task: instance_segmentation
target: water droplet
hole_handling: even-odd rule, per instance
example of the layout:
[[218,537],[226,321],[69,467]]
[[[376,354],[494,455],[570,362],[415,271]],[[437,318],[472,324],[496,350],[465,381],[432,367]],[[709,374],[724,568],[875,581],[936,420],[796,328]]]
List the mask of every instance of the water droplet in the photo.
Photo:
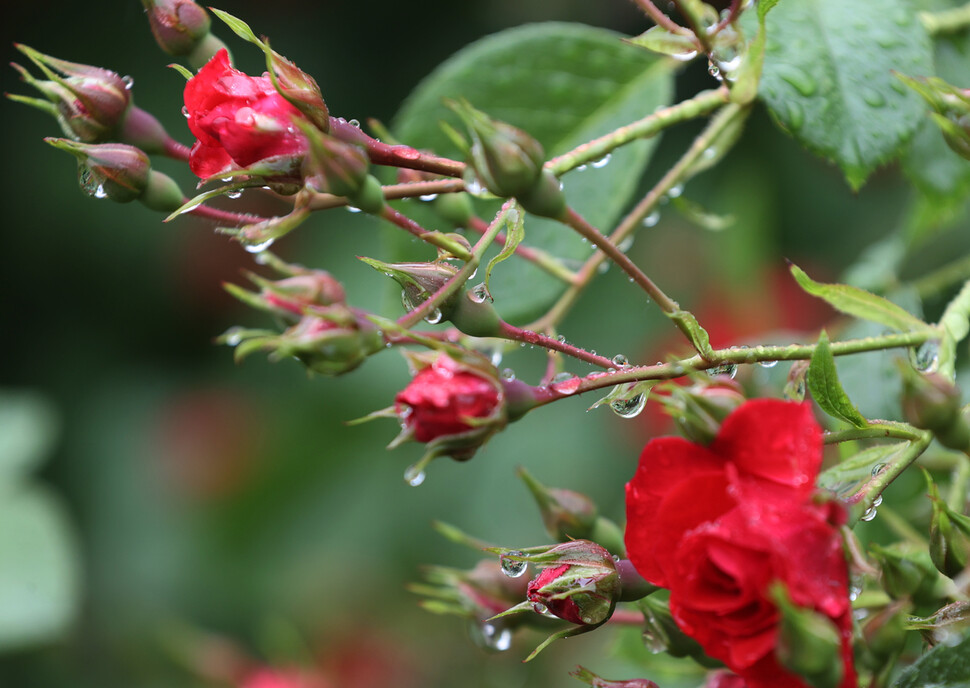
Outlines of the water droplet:
[[350,119],[347,123],[353,127],[357,128],[359,129],[361,125],[358,119]]
[[655,633],[649,630],[645,630],[642,634],[643,641],[646,648],[651,654],[659,654],[664,652],[668,649],[666,640],[658,633]]
[[347,206],[346,207],[347,211],[351,213],[359,213],[361,212],[360,208],[358,208],[354,206],[349,205]]
[[609,152],[603,157],[590,163],[593,168],[598,169],[602,168],[609,164],[612,156]]
[[516,375],[514,371],[510,368],[506,368],[501,371],[500,375],[503,380],[510,382],[516,380]]
[[182,115],[186,118],[188,118],[191,116],[187,106],[182,106],[181,111]]
[[869,522],[873,520],[876,516],[878,506],[882,503],[882,495],[876,497],[871,506],[864,512],[860,518],[861,521]]
[[719,81],[723,81],[723,77],[721,75],[720,69],[717,64],[709,60],[708,73],[713,77]]
[[[878,475],[886,468],[888,464],[884,463],[878,463],[874,465],[871,471],[871,475],[874,477]],[[881,495],[880,498],[881,501]]]
[[777,66],[775,70],[781,77],[786,82],[794,88],[798,93],[804,97],[810,97],[816,92],[818,85],[815,79],[809,74],[800,68],[792,65],[781,64]]
[[494,624],[486,622],[481,627],[481,633],[485,646],[493,650],[501,652],[507,650],[511,647],[512,635],[511,629],[507,628],[497,628]]
[[491,364],[495,367],[499,366],[502,362],[503,358],[503,352],[501,348],[496,348],[491,352],[490,359]]
[[124,85],[125,90],[132,90],[134,83],[134,79],[130,75],[126,75],[122,77],[122,81]]
[[[528,566],[528,562],[509,559],[504,555],[500,557],[501,567],[503,574],[510,578],[518,578],[525,574]],[[522,552],[515,551],[508,554],[512,556],[522,556]]]
[[270,258],[269,254],[265,252],[262,252],[255,255],[254,260],[258,265],[268,265]]
[[777,360],[768,360],[764,361],[760,361],[759,364],[761,367],[770,369],[776,366],[780,362]]
[[618,398],[610,402],[610,407],[613,412],[620,417],[626,419],[634,418],[642,412],[646,404],[647,398],[645,394],[640,393],[628,398]]
[[92,194],[95,198],[99,199],[103,199],[107,197],[107,193],[105,190],[103,183],[99,183]]
[[689,61],[695,58],[698,54],[696,50],[690,50],[682,52],[669,54],[669,56],[676,60],[680,61],[685,62]]
[[569,372],[562,372],[553,377],[551,387],[555,391],[560,394],[567,395],[575,394],[582,382],[580,378]]
[[411,487],[416,487],[422,484],[426,478],[426,473],[416,464],[407,467],[404,473],[404,479]]
[[657,225],[661,217],[661,212],[657,209],[655,209],[643,219],[642,224],[646,227],[653,227]]
[[742,63],[742,57],[740,53],[732,51],[733,55],[725,52],[719,54],[715,56],[717,66],[722,76],[730,81],[734,79]]
[[857,585],[853,584],[849,585],[848,594],[850,601],[855,601],[862,592],[862,588]]
[[938,369],[939,363],[940,342],[937,340],[928,340],[918,347],[915,351],[911,350],[911,361],[915,369],[924,373],[934,372]]
[[[617,249],[621,252],[626,253],[633,245],[634,241],[634,237],[632,235],[625,238],[617,245]],[[610,263],[603,263],[607,265]]]
[[428,194],[420,195],[419,198],[422,201],[427,202],[434,201],[438,196],[438,194]]
[[431,312],[424,317],[424,320],[430,324],[437,324],[442,321],[443,315],[440,309],[434,308]]
[[616,367],[620,368],[629,366],[629,362],[626,356],[622,354],[617,354],[612,358],[612,362]]
[[704,150],[702,157],[705,160],[711,160],[715,158],[717,154],[716,148],[712,146]]
[[242,195],[242,190],[238,190],[229,191],[225,193],[226,197],[234,200],[240,198]]
[[668,194],[669,198],[673,199],[681,196],[684,188],[682,184],[677,184],[669,189]]
[[237,346],[242,340],[243,328],[237,326],[228,329],[223,335],[223,339],[228,346]]
[[492,297],[485,283],[483,282],[474,286],[468,293],[468,297],[472,302],[481,304],[487,300],[492,301]]
[[707,372],[711,376],[726,375],[732,379],[736,376],[738,365],[734,363],[728,363],[710,368]]
[[243,248],[248,252],[257,254],[269,248],[274,243],[275,239],[273,237],[261,242],[243,242]]
[[557,336],[557,341],[561,343],[561,344],[565,344],[567,340],[565,336],[561,334]]
[[580,172],[584,171],[588,169],[588,165],[586,164],[581,164],[575,168],[575,170]]

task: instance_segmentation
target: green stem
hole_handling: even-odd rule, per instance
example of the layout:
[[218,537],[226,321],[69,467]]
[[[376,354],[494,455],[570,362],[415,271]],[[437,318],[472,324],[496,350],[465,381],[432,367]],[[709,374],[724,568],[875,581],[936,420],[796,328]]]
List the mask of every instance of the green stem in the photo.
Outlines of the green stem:
[[852,507],[852,511],[847,523],[850,527],[864,514],[873,507],[876,500],[888,486],[922,454],[932,441],[933,437],[932,433],[927,431],[916,431],[920,434],[917,439],[911,441],[907,447],[893,458],[885,468],[866,482],[862,489],[847,500]]
[[[576,274],[564,266],[562,262],[543,250],[521,244],[515,247],[515,254],[532,263],[552,276],[567,284],[573,284],[576,280]],[[472,217],[467,227],[480,234],[484,234],[488,227],[484,221],[477,217]],[[504,233],[500,233],[496,238],[496,242],[504,245],[505,239]]]
[[723,86],[715,90],[704,91],[689,99],[672,106],[663,108],[643,118],[583,144],[568,152],[548,161],[544,166],[558,176],[581,165],[601,159],[615,149],[638,139],[651,137],[672,125],[706,115],[729,102],[729,90]]
[[[735,124],[737,119],[746,115],[749,108],[733,103],[727,105],[714,116],[704,131],[699,135],[681,158],[628,214],[608,238],[614,246],[620,244],[637,229],[670,190],[691,176],[691,168],[698,163],[720,134]],[[541,318],[530,325],[530,329],[546,331],[554,328],[566,315],[578,299],[583,290],[596,275],[599,267],[607,258],[604,252],[597,251],[589,258],[580,270],[575,284],[568,288],[553,307]]]
[[955,453],[957,464],[953,472],[949,489],[946,500],[949,507],[959,513],[964,513],[966,507],[968,484],[970,484],[970,461],[966,455],[961,453]]
[[504,225],[506,216],[514,206],[514,200],[510,200],[504,204],[485,232],[468,255],[462,268],[439,289],[417,307],[398,319],[397,323],[400,327],[411,328],[459,290],[477,269],[485,252],[495,239]]
[[866,439],[882,439],[889,438],[902,439],[911,441],[919,439],[922,435],[921,431],[907,424],[893,421],[877,420],[872,422],[872,427],[860,429],[853,428],[840,431],[824,433],[824,444],[829,444]]
[[970,28],[970,2],[960,7],[937,12],[921,12],[918,16],[926,31],[932,36],[961,31]]
[[389,206],[385,206],[381,212],[380,216],[425,242],[447,251],[457,258],[467,262],[473,256],[464,246],[446,235],[439,232],[426,230],[413,220]]

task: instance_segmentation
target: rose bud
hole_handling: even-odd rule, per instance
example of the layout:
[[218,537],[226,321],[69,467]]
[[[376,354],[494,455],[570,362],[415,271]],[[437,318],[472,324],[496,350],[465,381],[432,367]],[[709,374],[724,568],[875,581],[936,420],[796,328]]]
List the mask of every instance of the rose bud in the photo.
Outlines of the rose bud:
[[280,317],[286,322],[294,324],[307,313],[309,306],[328,306],[346,301],[344,287],[326,271],[304,269],[303,273],[294,275],[278,280],[268,280],[251,273],[247,275],[251,281],[261,288],[260,292],[254,293],[232,284],[224,284],[225,288],[237,298],[255,308],[269,312]]
[[950,578],[954,578],[965,570],[970,559],[970,518],[950,508],[946,501],[941,498],[935,483],[929,482],[929,496],[932,506],[932,516],[930,526],[930,538],[929,551],[930,557],[937,570]]
[[789,597],[784,585],[779,583],[772,588],[772,595],[781,617],[778,629],[778,637],[775,651],[777,659],[782,666],[804,678],[807,684],[815,688],[838,688],[842,681],[844,668],[842,658],[841,638],[839,628],[827,617],[810,609],[795,605]]
[[303,113],[316,127],[319,131],[326,133],[330,131],[330,120],[329,111],[323,98],[321,90],[313,77],[306,73],[285,57],[273,50],[267,50],[267,64],[275,78],[274,84],[280,94]]
[[438,195],[432,206],[434,211],[451,226],[456,228],[467,227],[474,215],[474,208],[469,193],[447,193]]
[[524,577],[513,578],[503,574],[500,564],[493,560],[482,560],[470,571],[441,567],[427,567],[424,572],[425,583],[408,586],[411,591],[426,597],[421,603],[422,607],[434,613],[456,614],[478,621],[482,621],[501,612],[525,597],[527,581]]
[[169,213],[181,206],[183,197],[176,183],[166,175],[152,170],[148,156],[138,148],[123,144],[85,144],[62,138],[46,138],[45,141],[54,147],[74,155],[78,159],[79,183],[83,191],[96,198],[106,198],[122,203],[138,200],[151,209]]
[[339,375],[358,367],[367,357],[383,348],[383,338],[375,327],[367,321],[356,316],[352,310],[341,304],[328,307],[308,307],[308,312],[296,324],[279,334],[262,330],[241,330],[231,329],[217,341],[235,346],[235,361],[240,361],[257,350],[269,351],[271,361],[295,357],[312,372],[329,376]]
[[669,385],[669,395],[656,397],[663,403],[666,412],[673,417],[687,438],[699,444],[708,445],[715,439],[723,422],[731,413],[745,402],[740,386],[732,381],[722,381],[712,384],[697,384],[687,388],[676,385]]
[[141,0],[146,11],[153,36],[161,49],[168,54],[175,56],[184,56],[193,68],[199,68],[221,49],[225,48],[224,44],[210,32],[211,20],[207,12],[200,6],[191,0]]
[[315,130],[311,127],[305,125],[304,130],[309,142],[309,150],[303,162],[302,173],[307,186],[317,192],[328,193],[338,196],[351,197],[359,192],[368,174],[369,160],[364,149]]
[[912,599],[915,603],[930,602],[936,599],[934,591],[939,575],[933,564],[928,551],[900,544],[883,547],[876,544],[870,544],[870,551],[882,570],[881,585],[892,599]]
[[643,678],[620,680],[614,681],[603,679],[582,666],[580,666],[569,674],[594,688],[659,688],[655,682]]
[[720,670],[712,673],[709,677],[703,688],[747,688],[747,684],[742,677],[727,670]]
[[192,172],[203,179],[222,176],[235,171],[248,170],[254,175],[272,178],[294,179],[299,177],[299,170],[309,145],[305,136],[294,123],[305,119],[303,114],[277,91],[268,76],[253,77],[233,68],[226,50],[220,50],[185,86],[184,97],[188,126],[197,139],[191,150],[189,162]]
[[907,623],[910,613],[907,603],[896,602],[887,606],[866,619],[862,626],[863,647],[868,655],[866,660],[872,669],[877,670],[896,659],[902,651],[907,638]]
[[[443,261],[423,263],[388,263],[365,257],[358,257],[361,261],[396,281],[402,288],[402,303],[407,311],[411,311],[418,307],[440,289],[458,273],[458,269]],[[442,303],[426,318],[433,324],[450,319],[456,302],[460,295],[456,293]]]
[[952,381],[937,373],[917,373],[904,363],[900,367],[903,374],[902,410],[905,419],[917,427],[932,431],[940,443],[952,449],[965,450],[970,447],[970,427],[961,413],[961,391]]
[[468,149],[470,167],[488,191],[500,197],[516,197],[527,211],[543,216],[557,217],[565,210],[565,201],[559,182],[552,174],[544,171],[545,154],[542,145],[527,133],[506,123],[492,119],[465,101],[447,101],[447,105],[457,114],[469,131],[473,143]]
[[519,467],[516,472],[529,489],[539,507],[544,525],[549,536],[561,542],[566,542],[570,540],[590,538],[597,520],[597,508],[590,498],[580,493],[564,489],[546,487],[540,483],[523,468]]
[[643,636],[649,650],[655,654],[665,652],[673,657],[691,657],[702,663],[710,662],[697,642],[685,634],[677,625],[670,611],[669,602],[661,592],[639,600],[638,605],[644,616],[645,624]]
[[123,121],[131,102],[130,84],[115,72],[102,68],[65,61],[42,54],[27,46],[17,44],[17,48],[29,58],[47,77],[50,81],[37,81],[21,66],[13,64],[25,81],[36,88],[48,99],[48,103],[17,97],[13,99],[47,110],[57,118],[66,136],[85,142],[101,142],[111,140]]
[[915,90],[936,110],[930,115],[942,131],[945,140],[953,151],[965,158],[970,159],[970,89],[960,89],[938,78],[925,78],[915,79],[897,74],[902,81]]

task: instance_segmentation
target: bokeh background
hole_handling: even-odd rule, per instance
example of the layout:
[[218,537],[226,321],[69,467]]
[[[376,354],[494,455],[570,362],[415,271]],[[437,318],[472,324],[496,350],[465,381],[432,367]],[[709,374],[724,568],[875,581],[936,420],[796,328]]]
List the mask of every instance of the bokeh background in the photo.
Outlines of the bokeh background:
[[[547,542],[535,507],[513,470],[521,464],[546,483],[587,492],[605,515],[622,520],[624,488],[645,438],[662,428],[663,418],[652,410],[635,420],[620,420],[603,409],[585,412],[593,399],[572,399],[541,410],[497,437],[468,464],[439,461],[418,490],[400,479],[422,448],[383,449],[397,429],[389,422],[348,429],[343,422],[387,405],[408,379],[400,354],[388,351],[341,379],[310,378],[296,362],[270,363],[258,355],[239,365],[213,339],[230,326],[270,324],[231,299],[220,285],[255,267],[250,254],[193,218],[162,225],[160,216],[139,206],[92,200],[78,189],[74,162],[40,140],[60,133],[52,119],[19,104],[1,104],[4,197],[0,259],[0,400],[15,422],[0,447],[28,445],[39,468],[3,488],[7,501],[26,491],[50,501],[69,554],[38,564],[60,588],[48,630],[20,626],[0,651],[0,686],[92,688],[223,685],[203,675],[219,665],[228,643],[257,663],[314,666],[331,686],[470,687],[578,685],[565,672],[579,662],[606,676],[663,675],[667,685],[696,685],[701,678],[683,665],[654,664],[651,675],[637,664],[648,659],[633,629],[618,646],[615,634],[603,632],[560,643],[526,666],[519,662],[543,636],[525,631],[504,654],[475,645],[462,620],[424,613],[404,584],[419,579],[422,563],[471,566],[479,557],[435,535],[429,523],[438,518],[500,545],[527,546]],[[851,193],[836,169],[802,151],[759,110],[728,159],[687,186],[687,196],[738,220],[726,231],[712,234],[669,211],[639,238],[630,254],[669,292],[698,315],[721,346],[817,327],[832,315],[798,293],[784,269],[787,256],[822,278],[837,278],[871,244],[908,223],[913,194],[896,167],[878,172],[858,194]],[[224,0],[220,7],[242,18],[319,81],[333,115],[390,122],[405,95],[437,64],[478,37],[524,23],[551,19],[582,22],[636,35],[650,25],[622,0],[603,1],[339,2]],[[136,103],[161,119],[176,139],[191,142],[180,111],[182,79],[154,43],[138,1],[11,3],[2,10],[4,61],[27,62],[11,46],[15,40],[64,59],[104,66],[133,77]],[[346,283],[351,302],[397,316],[401,305],[376,273],[353,258],[360,253],[379,258],[384,231],[375,221],[338,210],[318,217],[273,248],[286,259],[329,270]],[[562,329],[572,342],[642,362],[664,358],[673,341],[670,324],[643,308],[632,287],[614,270],[600,277]],[[914,273],[967,249],[967,222],[958,218],[933,241],[923,242],[909,263]],[[652,185],[701,126],[691,123],[666,134],[643,182]],[[678,98],[714,85],[703,65],[694,64],[678,76]],[[540,352],[521,351],[503,362],[534,381],[544,363]],[[259,74],[262,58],[220,27],[242,69]],[[775,392],[785,370],[741,371],[750,387]],[[191,189],[192,176],[181,166],[164,160],[157,165]],[[3,92],[29,93],[10,68],[2,70]],[[9,545],[0,558],[32,560],[30,552]]]

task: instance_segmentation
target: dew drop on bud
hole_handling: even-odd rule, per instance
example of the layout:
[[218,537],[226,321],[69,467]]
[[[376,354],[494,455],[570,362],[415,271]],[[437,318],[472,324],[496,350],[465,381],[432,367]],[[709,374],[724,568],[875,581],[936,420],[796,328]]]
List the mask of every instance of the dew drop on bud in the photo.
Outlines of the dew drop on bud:
[[250,253],[255,253],[257,254],[271,247],[274,242],[274,238],[270,238],[261,242],[244,243],[243,246],[246,251]]
[[130,75],[126,75],[122,77],[122,81],[124,85],[125,90],[131,90],[134,85],[134,79]]
[[440,309],[434,308],[431,312],[424,317],[424,320],[430,324],[437,324],[442,321],[443,315]]
[[657,225],[661,217],[661,214],[659,210],[654,210],[644,218],[642,222],[643,226],[648,227],[653,227]]
[[361,125],[360,124],[359,120],[355,119],[348,120],[348,124],[354,127],[359,129]]
[[235,200],[242,196],[242,191],[237,189],[238,190],[228,191],[225,194],[227,198]]
[[232,327],[225,332],[222,337],[226,344],[230,346],[236,346],[241,342],[242,338],[243,328],[239,327]]
[[630,364],[626,356],[622,354],[617,354],[612,358],[612,362],[615,366],[619,368],[626,367]]
[[610,403],[610,409],[617,415],[622,418],[629,419],[638,416],[643,410],[647,400],[646,395],[641,393],[628,398],[613,399]]
[[734,363],[727,363],[722,365],[716,366],[711,368],[707,371],[710,376],[714,376],[725,375],[732,379],[736,376],[738,365]]
[[491,302],[492,298],[490,293],[484,282],[482,282],[474,286],[468,293],[468,298],[475,303],[483,303],[487,300]]
[[643,641],[646,648],[651,654],[658,654],[668,651],[667,642],[660,634],[645,630],[642,634]]
[[353,206],[347,205],[349,206],[346,206],[347,211],[351,213],[359,213],[361,212],[360,208]]
[[939,361],[940,343],[938,340],[929,340],[920,345],[915,351],[911,350],[911,357],[913,366],[919,371],[925,373],[935,372],[938,368]]
[[417,464],[409,466],[405,471],[404,476],[405,481],[412,487],[416,487],[422,484],[426,478],[426,473]]
[[764,361],[760,361],[759,364],[762,367],[768,369],[775,367],[779,361],[775,360],[768,360]]
[[609,152],[603,157],[590,163],[594,169],[599,169],[604,167],[609,164],[612,156]]
[[431,193],[433,194],[428,194],[420,195],[419,198],[422,201],[427,202],[434,201],[438,196],[438,194]]
[[516,375],[514,371],[510,368],[506,368],[501,371],[500,375],[503,380],[510,382],[516,380]]
[[[510,578],[520,578],[526,571],[528,566],[527,562],[514,560],[510,559],[503,555],[500,560],[502,570],[503,574]],[[508,553],[513,556],[520,556],[523,554],[517,551]]]

